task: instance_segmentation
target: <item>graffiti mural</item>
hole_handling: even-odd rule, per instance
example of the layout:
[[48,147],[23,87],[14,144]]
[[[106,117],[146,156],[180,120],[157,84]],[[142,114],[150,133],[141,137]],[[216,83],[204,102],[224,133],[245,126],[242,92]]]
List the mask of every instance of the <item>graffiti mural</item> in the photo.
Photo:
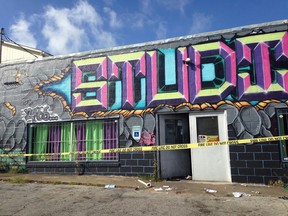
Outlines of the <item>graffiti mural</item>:
[[22,110],[23,116],[23,118],[27,123],[38,122],[54,121],[61,120],[58,116],[57,114],[52,114],[52,113],[49,106],[45,105],[46,106],[38,106],[34,108],[29,107],[25,109]]
[[[115,116],[119,119],[119,133],[125,138],[127,147],[134,145],[155,145],[156,123],[155,114],[159,112],[172,112],[214,110],[227,110],[228,118],[228,125],[232,127],[238,138],[248,138],[256,136],[271,136],[271,119],[275,113],[275,108],[288,106],[288,31],[263,34],[254,34],[237,38],[226,39],[191,45],[188,41],[186,46],[152,49],[148,50],[144,47],[133,52],[97,54],[88,57],[82,56],[61,58],[57,57],[35,62],[1,66],[0,129],[0,148],[4,151],[23,150],[26,146],[27,138],[26,127],[28,123],[55,121],[67,121],[75,119],[93,119],[101,117]],[[133,140],[132,131],[132,126],[139,126],[141,130],[141,140]]]
[[288,94],[287,49],[288,33],[275,33],[245,37],[227,42],[221,41],[172,49],[160,49],[153,51],[147,51],[73,61],[72,82],[72,102],[71,106],[73,111],[84,111],[90,113],[94,110],[108,111],[121,108],[129,110],[157,106],[161,104],[177,105],[184,102],[195,103],[216,102],[227,99],[232,101],[243,100],[250,101],[260,97],[264,99],[276,99],[287,98]]

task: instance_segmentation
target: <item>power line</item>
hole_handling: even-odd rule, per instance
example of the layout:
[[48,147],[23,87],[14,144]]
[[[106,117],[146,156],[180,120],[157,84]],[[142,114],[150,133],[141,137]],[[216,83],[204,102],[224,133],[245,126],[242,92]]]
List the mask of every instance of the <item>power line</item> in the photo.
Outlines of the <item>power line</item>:
[[7,34],[4,33],[4,28],[1,28],[0,39],[0,62],[1,64],[2,54],[2,46],[3,36],[4,36],[6,40],[13,43],[19,47],[26,52],[27,52],[37,58],[39,57],[37,56],[27,49],[13,40],[8,37]]

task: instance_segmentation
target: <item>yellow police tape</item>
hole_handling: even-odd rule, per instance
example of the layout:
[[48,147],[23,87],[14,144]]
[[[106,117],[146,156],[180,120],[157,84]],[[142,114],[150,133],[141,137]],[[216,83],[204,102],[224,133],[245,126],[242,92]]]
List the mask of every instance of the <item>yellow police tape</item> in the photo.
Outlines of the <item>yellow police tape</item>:
[[28,153],[8,154],[0,154],[0,157],[12,157],[20,156],[24,157],[41,156],[64,155],[90,154],[116,153],[133,152],[155,151],[170,150],[192,149],[206,147],[226,145],[230,145],[243,144],[254,143],[267,142],[284,140],[288,140],[288,135],[286,136],[278,136],[258,138],[245,139],[237,140],[224,141],[204,142],[197,143],[181,144],[171,144],[167,145],[149,146],[141,146],[126,148],[103,149],[103,150],[82,151],[74,152],[54,153],[32,154]]

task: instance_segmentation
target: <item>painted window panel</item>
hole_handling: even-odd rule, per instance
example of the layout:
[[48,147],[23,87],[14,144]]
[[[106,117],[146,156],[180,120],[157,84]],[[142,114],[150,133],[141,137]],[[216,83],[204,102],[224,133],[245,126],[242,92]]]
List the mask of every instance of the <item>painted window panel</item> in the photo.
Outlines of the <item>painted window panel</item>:
[[[47,146],[47,153],[59,153],[61,148],[61,132],[60,125],[56,124],[52,125],[50,125],[49,130],[49,136]],[[51,158],[52,162],[54,160],[59,160],[59,155],[52,155]]]
[[[61,148],[61,153],[64,153],[71,152],[72,141],[71,134],[71,124],[67,122],[68,123],[61,123],[61,145],[60,150]],[[70,155],[61,155],[61,161],[70,161]]]
[[[105,149],[109,149],[118,148],[118,135],[119,137],[118,130],[118,125],[117,121],[113,120],[115,121],[104,121],[103,124],[103,131],[104,129],[103,137],[104,135],[103,144],[103,148]],[[118,158],[118,153],[109,153],[103,155],[103,160],[117,160]]]
[[[74,122],[73,125],[73,131],[75,131],[75,136],[73,140],[75,140],[76,150],[76,151],[81,152],[87,151],[86,150],[86,123],[84,122]],[[86,154],[84,153],[80,153],[78,154],[77,154],[75,159],[78,160],[86,160]]]
[[[48,132],[48,125],[46,124],[42,124],[44,125],[39,125],[37,128],[36,126],[34,131],[35,137],[35,143],[33,146],[33,153],[36,154],[42,154],[47,152],[47,148]],[[40,161],[45,161],[45,156],[35,156],[34,155],[33,160]]]
[[80,161],[113,161],[118,160],[118,153],[98,154],[85,153],[85,151],[89,151],[113,148],[118,148],[118,120],[93,120],[84,122],[83,121],[42,124],[34,124],[30,126],[30,130],[31,142],[29,146],[29,152],[36,154],[57,153],[53,155],[34,156],[31,161],[73,161],[77,160]]

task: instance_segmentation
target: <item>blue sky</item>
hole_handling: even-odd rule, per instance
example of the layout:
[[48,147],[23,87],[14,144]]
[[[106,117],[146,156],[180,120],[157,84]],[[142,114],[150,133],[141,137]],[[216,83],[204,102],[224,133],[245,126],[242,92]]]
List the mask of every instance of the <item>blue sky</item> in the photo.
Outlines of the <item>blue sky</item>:
[[86,51],[138,43],[218,30],[242,26],[285,19],[288,19],[288,0],[282,0],[164,0],[53,0],[11,0],[7,1],[1,0],[2,4],[0,8],[0,27],[4,28],[7,36],[18,43],[38,48],[55,55]]

